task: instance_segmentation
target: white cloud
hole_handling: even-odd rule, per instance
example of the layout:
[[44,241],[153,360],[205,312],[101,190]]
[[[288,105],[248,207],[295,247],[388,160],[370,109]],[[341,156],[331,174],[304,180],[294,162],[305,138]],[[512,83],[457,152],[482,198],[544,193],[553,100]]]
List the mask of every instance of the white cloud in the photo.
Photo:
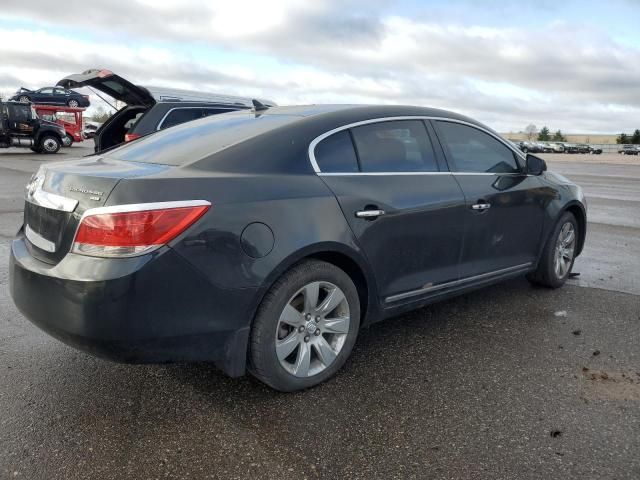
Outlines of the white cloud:
[[[640,116],[640,97],[636,91],[640,80],[640,50],[614,41],[607,33],[568,22],[551,22],[513,28],[467,24],[443,24],[421,17],[386,13],[390,4],[383,0],[346,2],[287,0],[260,2],[217,0],[205,3],[192,0],[172,1],[130,0],[125,14],[110,2],[95,2],[89,10],[80,0],[69,0],[65,9],[39,9],[42,0],[7,7],[0,17],[55,23],[55,29],[28,31],[0,27],[0,55],[6,75],[0,75],[0,89],[6,89],[16,77],[32,87],[54,82],[63,76],[92,67],[106,67],[138,83],[218,91],[272,98],[280,103],[339,102],[395,103],[428,105],[461,111],[502,130],[517,130],[532,122],[566,130],[615,132],[637,128]],[[65,35],[65,30],[76,31],[78,24],[64,13],[79,7],[86,13],[83,25],[91,29],[93,41],[78,42]],[[208,47],[227,52],[222,63],[213,56],[204,62],[189,54],[189,45],[201,52]],[[250,58],[270,59],[268,68],[252,65]]]

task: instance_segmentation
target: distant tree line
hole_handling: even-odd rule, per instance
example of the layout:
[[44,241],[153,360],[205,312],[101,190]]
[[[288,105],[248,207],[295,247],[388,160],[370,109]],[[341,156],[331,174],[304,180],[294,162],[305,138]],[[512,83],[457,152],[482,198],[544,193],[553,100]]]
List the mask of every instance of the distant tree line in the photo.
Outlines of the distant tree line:
[[562,133],[560,129],[553,134],[551,134],[549,128],[545,126],[538,132],[537,127],[533,124],[529,124],[525,129],[525,133],[527,136],[527,140],[532,141],[537,136],[537,141],[553,141],[562,142],[566,141],[566,137]]
[[629,134],[622,133],[617,137],[616,142],[618,144],[640,144],[640,129],[636,129],[633,134],[627,135]]
[[544,126],[538,134],[537,141],[550,141],[565,142],[567,138],[562,134],[561,130],[557,130],[555,133],[551,134],[548,127]]

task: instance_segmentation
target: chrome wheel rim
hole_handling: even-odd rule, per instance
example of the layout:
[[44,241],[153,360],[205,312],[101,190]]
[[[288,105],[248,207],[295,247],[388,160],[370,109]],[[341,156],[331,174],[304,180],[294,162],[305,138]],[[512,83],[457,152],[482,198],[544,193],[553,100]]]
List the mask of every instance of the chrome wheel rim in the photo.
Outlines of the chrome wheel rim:
[[43,147],[46,151],[51,152],[55,152],[58,146],[58,145],[56,141],[50,138],[46,138],[43,143]]
[[29,98],[25,96],[23,96],[19,98],[19,101],[24,103],[29,102]]
[[75,100],[70,100],[68,104],[71,107],[76,107],[78,106],[78,102]]
[[561,279],[567,275],[571,267],[574,256],[576,240],[575,229],[571,222],[566,222],[561,229],[556,244],[554,259],[554,269],[557,277]]
[[279,318],[276,330],[275,351],[280,364],[285,370],[294,376],[304,378],[317,375],[333,364],[344,345],[349,332],[350,320],[350,312],[348,302],[344,293],[340,288],[329,282],[320,281],[307,284],[295,293],[287,303]]

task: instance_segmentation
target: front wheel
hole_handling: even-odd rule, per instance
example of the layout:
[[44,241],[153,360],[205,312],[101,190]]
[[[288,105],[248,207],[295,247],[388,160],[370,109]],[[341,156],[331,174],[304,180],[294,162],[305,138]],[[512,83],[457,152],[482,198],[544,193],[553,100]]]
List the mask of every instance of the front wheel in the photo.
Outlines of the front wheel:
[[312,387],[332,377],[342,366],[350,354],[358,333],[360,321],[360,306],[357,290],[353,282],[345,272],[333,265],[325,262],[310,260],[299,264],[287,272],[277,281],[266,295],[258,311],[252,328],[250,350],[250,371],[258,379],[277,390],[289,392]]
[[79,104],[77,100],[73,99],[70,99],[67,103],[68,106],[73,108],[78,107]]
[[20,96],[19,98],[19,102],[26,103],[30,102],[30,100],[28,96]]
[[565,284],[573,266],[577,249],[577,243],[579,228],[574,215],[569,212],[565,212],[557,223],[543,251],[536,271],[527,276],[528,280],[533,283],[551,288],[558,288]]
[[56,137],[52,135],[46,135],[41,139],[39,148],[43,153],[48,154],[54,154],[58,152],[62,145],[61,141]]
[[66,147],[71,147],[71,146],[74,142],[74,140],[72,136],[68,134],[63,138],[63,146]]

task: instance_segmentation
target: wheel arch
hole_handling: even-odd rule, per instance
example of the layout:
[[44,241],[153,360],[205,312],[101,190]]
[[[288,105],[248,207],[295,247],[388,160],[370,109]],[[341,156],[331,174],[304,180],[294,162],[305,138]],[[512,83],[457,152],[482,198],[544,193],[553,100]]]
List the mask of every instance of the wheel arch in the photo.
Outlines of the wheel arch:
[[578,238],[578,242],[576,256],[577,256],[582,252],[586,237],[587,221],[585,208],[579,201],[573,201],[565,205],[556,218],[556,222],[565,212],[569,212],[575,217],[578,224],[579,233]]
[[293,253],[280,262],[277,267],[272,270],[265,280],[252,310],[252,322],[265,295],[282,275],[296,265],[307,260],[320,260],[334,265],[347,273],[356,286],[360,302],[361,318],[361,327],[370,323],[380,314],[377,301],[377,290],[375,280],[369,267],[362,255],[352,248],[336,242],[323,242],[305,247]]

